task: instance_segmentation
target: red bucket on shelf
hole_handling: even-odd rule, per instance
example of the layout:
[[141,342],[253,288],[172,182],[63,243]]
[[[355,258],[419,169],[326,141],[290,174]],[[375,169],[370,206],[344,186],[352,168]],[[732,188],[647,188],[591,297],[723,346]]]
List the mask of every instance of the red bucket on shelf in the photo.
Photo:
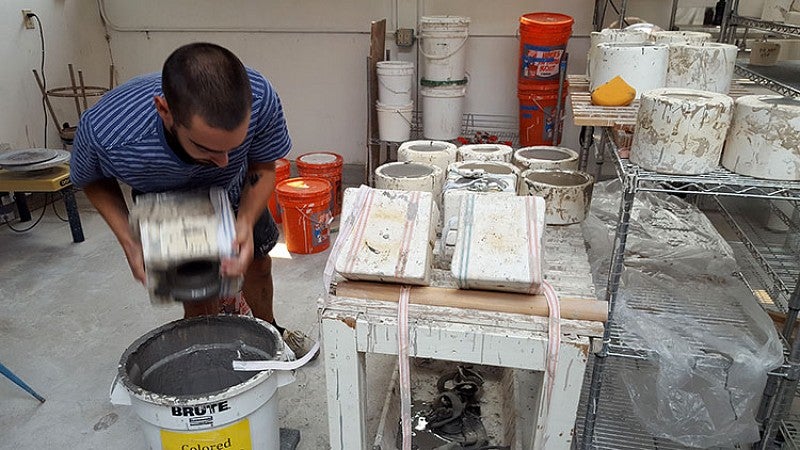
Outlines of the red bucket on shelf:
[[341,155],[330,152],[313,152],[301,155],[296,160],[296,164],[298,168],[298,172],[301,177],[316,177],[327,179],[331,184],[333,188],[331,209],[334,216],[340,215],[343,195],[342,184],[342,173],[343,159]]
[[567,44],[572,32],[573,18],[563,14],[544,12],[526,14],[520,17],[520,55],[518,77],[518,84],[521,90],[523,85],[557,85],[559,80],[560,62],[566,50]]
[[562,127],[565,113],[568,90],[568,84],[565,80],[562,96],[562,101],[560,117],[556,118],[556,113],[558,102],[558,84],[551,88],[541,89],[520,86],[518,93],[519,103],[519,141],[521,147],[540,145],[560,145],[561,136],[560,132],[558,138],[554,143],[553,138],[554,129],[556,124]]
[[308,254],[321,252],[328,248],[330,243],[329,229],[333,217],[330,211],[332,187],[330,181],[320,178],[300,177],[285,180],[279,183],[276,187],[277,198],[282,210],[284,235],[286,245],[289,252],[301,254]]
[[[282,158],[275,161],[275,171],[276,175],[275,182],[276,186],[280,182],[290,177],[291,166],[289,160]],[[268,207],[273,218],[276,223],[282,223],[282,214],[276,199],[276,194],[274,190],[270,197]]]

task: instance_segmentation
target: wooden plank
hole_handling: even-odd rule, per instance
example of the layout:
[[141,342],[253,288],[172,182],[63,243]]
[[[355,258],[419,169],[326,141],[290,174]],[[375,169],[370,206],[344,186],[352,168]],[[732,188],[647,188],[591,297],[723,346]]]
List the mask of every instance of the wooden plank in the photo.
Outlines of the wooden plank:
[[375,104],[378,99],[378,81],[376,68],[378,62],[384,60],[385,50],[386,18],[381,20],[371,22],[370,49],[367,60],[368,94],[368,112],[367,141],[366,150],[367,150],[365,170],[365,182],[372,187],[373,183],[373,171],[380,163],[380,157],[381,151],[380,144],[376,143],[379,138],[379,131],[377,119],[377,112]]
[[369,102],[370,108],[371,138],[378,139],[377,115],[377,111],[375,107],[375,103],[378,99],[378,82],[376,68],[377,62],[384,60],[385,48],[386,26],[386,19],[371,22],[370,49],[370,63],[369,71],[370,83]]
[[[411,289],[410,304],[437,306],[547,317],[549,310],[544,296],[473,290],[464,290],[414,285]],[[337,283],[335,296],[394,302],[398,302],[401,285],[344,280]],[[605,322],[607,318],[607,304],[596,299],[560,296],[561,317],[567,319]]]
[[325,343],[325,348],[321,350],[324,359],[327,390],[327,400],[329,423],[330,448],[336,450],[367,449],[367,440],[366,417],[367,412],[366,381],[366,355],[357,351],[356,331],[352,325],[338,320],[322,320],[321,325],[322,338]]

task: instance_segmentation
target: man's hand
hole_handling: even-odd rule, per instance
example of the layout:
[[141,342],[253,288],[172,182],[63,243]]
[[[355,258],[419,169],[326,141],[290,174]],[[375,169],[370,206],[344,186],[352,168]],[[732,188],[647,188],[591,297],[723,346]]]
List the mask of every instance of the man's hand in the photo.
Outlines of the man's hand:
[[236,237],[233,244],[238,253],[238,257],[224,260],[221,267],[223,275],[230,277],[243,276],[252,261],[254,253],[253,225],[243,220],[237,220],[236,225]]
[[132,273],[135,279],[141,283],[141,284],[146,286],[146,277],[144,264],[142,247],[139,242],[133,242],[123,246],[123,249]]

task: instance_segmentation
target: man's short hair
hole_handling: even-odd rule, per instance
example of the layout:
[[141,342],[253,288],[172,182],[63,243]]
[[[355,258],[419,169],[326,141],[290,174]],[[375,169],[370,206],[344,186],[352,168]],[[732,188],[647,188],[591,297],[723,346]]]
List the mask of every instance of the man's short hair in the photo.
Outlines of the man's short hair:
[[248,74],[243,64],[232,52],[218,45],[209,43],[193,43],[178,48],[165,61],[162,72],[162,87],[165,98],[175,122],[185,127],[190,126],[192,116],[199,115],[209,126],[230,131],[241,125],[246,118],[252,104],[252,93]]

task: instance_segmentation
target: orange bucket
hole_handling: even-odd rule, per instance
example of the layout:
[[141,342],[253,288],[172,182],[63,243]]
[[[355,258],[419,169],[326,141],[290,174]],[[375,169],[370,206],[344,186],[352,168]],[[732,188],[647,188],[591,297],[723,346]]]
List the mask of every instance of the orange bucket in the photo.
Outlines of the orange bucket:
[[326,179],[331,182],[333,189],[332,202],[331,209],[334,216],[339,215],[341,211],[343,194],[342,185],[342,171],[343,159],[340,155],[330,152],[313,152],[301,155],[296,160],[299,176],[304,177],[317,177]]
[[[289,160],[282,158],[275,161],[276,166],[275,168],[276,176],[275,181],[276,187],[279,182],[289,178],[291,169],[290,162]],[[276,223],[282,223],[282,214],[276,199],[275,191],[274,190],[269,199],[269,209],[273,218]]]
[[540,85],[557,85],[559,80],[560,64],[566,49],[569,38],[572,32],[573,18],[563,14],[543,12],[525,14],[520,17],[520,56],[518,78],[518,84],[521,90],[523,85],[527,84]]
[[284,236],[288,252],[303,254],[318,253],[328,248],[330,243],[329,229],[332,218],[330,211],[332,186],[328,179],[299,177],[287,179],[277,184],[276,190],[278,202],[282,211]]
[[[553,136],[558,98],[558,85],[551,89],[520,89],[518,93],[519,103],[519,139],[521,147],[540,145],[560,145],[561,134],[556,142],[553,142]],[[561,114],[557,121],[560,127],[563,123],[563,119],[565,114],[568,89],[568,84],[565,79],[565,84],[562,94],[562,101]]]

